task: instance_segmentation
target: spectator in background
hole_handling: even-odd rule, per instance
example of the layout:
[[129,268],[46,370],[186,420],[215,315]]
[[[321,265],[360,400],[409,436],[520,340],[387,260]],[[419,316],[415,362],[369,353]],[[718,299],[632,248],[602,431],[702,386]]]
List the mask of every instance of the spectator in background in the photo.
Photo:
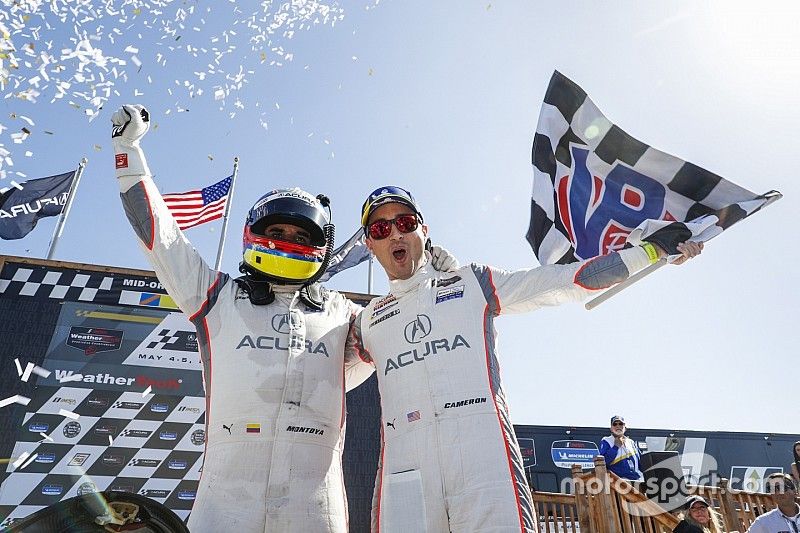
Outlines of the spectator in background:
[[635,481],[643,481],[643,475],[640,469],[640,453],[635,441],[625,436],[626,427],[624,419],[620,416],[616,415],[611,418],[611,435],[602,439],[598,453],[604,457],[608,469],[622,478]]
[[719,513],[711,507],[707,501],[697,494],[688,498],[686,504],[686,512],[679,515],[681,522],[673,529],[673,533],[723,533],[722,522]]
[[767,476],[766,491],[770,496],[776,508],[758,517],[751,525],[746,533],[769,533],[784,532],[795,533],[800,532],[800,505],[796,502],[797,494],[796,486],[788,474],[776,473]]
[[792,476],[796,486],[800,486],[800,441],[796,441],[793,446],[793,454],[794,460],[791,466],[791,470]]

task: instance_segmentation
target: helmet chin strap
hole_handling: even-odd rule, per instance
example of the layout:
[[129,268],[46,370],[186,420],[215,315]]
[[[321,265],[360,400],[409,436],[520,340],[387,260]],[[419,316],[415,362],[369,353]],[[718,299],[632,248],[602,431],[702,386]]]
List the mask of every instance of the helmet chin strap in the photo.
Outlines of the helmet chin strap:
[[247,268],[243,268],[244,276],[235,280],[241,289],[246,292],[251,304],[259,306],[268,305],[274,302],[276,297],[276,292],[285,292],[279,289],[285,287],[292,287],[296,291],[299,286],[299,297],[311,310],[320,311],[324,310],[324,303],[327,296],[327,290],[322,287],[319,283],[291,284],[287,283],[275,284],[269,280],[262,276],[249,272]]
[[271,304],[275,299],[275,294],[272,288],[271,283],[267,278],[251,269],[249,266],[242,262],[239,268],[240,272],[245,276],[235,279],[240,288],[246,292],[251,303],[258,306]]

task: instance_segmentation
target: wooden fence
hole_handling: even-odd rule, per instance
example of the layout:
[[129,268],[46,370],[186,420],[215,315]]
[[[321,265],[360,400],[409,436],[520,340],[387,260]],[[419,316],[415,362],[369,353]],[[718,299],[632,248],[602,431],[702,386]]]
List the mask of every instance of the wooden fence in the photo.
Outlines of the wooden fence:
[[[670,533],[679,522],[677,515],[667,511],[638,491],[634,485],[608,471],[603,457],[599,456],[594,459],[595,470],[583,471],[577,464],[572,467],[572,489],[570,494],[533,491],[534,511],[538,514],[540,531],[547,533]],[[719,512],[724,522],[724,530],[728,532],[746,531],[755,518],[774,507],[768,494],[731,490],[726,479],[722,479],[719,486],[686,486],[689,494],[702,496]]]

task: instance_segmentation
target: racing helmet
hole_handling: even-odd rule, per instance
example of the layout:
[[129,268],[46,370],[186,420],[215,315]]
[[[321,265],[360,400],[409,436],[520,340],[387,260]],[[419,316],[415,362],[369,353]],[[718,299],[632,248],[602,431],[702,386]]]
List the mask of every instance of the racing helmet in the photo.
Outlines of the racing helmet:
[[[243,233],[243,261],[241,270],[247,274],[265,277],[274,282],[283,283],[304,283],[314,278],[324,267],[327,246],[332,238],[332,224],[319,199],[298,188],[272,190],[258,200],[249,211]],[[302,228],[310,234],[310,244],[301,244],[266,236],[266,228],[274,224],[289,224]]]

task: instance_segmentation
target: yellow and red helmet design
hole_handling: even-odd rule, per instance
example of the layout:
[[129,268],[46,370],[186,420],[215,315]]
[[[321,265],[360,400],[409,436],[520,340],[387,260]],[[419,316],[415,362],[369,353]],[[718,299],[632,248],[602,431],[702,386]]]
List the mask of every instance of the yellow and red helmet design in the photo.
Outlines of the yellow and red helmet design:
[[[325,226],[329,223],[329,218],[319,201],[307,192],[297,188],[272,191],[264,196],[251,208],[244,228],[243,243],[243,264],[249,272],[265,276],[277,282],[290,283],[303,283],[317,274],[323,265],[326,248]],[[266,229],[273,224],[290,224],[303,229],[310,234],[310,244],[300,244],[266,236]]]

